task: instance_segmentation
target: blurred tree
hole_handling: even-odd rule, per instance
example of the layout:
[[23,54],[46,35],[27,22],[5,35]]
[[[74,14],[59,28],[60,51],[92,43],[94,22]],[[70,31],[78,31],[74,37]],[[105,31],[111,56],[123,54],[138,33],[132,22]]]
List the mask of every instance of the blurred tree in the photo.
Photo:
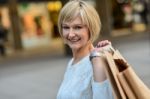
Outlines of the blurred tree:
[[14,46],[16,50],[21,50],[22,48],[21,36],[20,35],[21,33],[20,22],[19,18],[20,19],[18,15],[17,6],[17,0],[8,0],[8,6],[9,4],[8,8],[9,6],[9,12],[10,18],[12,29],[14,40]]

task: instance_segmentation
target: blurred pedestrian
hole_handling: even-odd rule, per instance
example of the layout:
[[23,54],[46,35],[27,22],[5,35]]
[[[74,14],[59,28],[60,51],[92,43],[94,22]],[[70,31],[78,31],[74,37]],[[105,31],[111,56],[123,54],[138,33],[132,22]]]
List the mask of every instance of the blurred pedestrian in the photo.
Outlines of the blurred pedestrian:
[[65,44],[69,45],[71,49],[73,54],[73,58],[69,61],[67,69],[65,73],[63,81],[57,95],[57,99],[113,99],[112,91],[111,88],[110,83],[107,79],[105,72],[105,68],[104,68],[106,64],[103,58],[103,49],[112,44],[108,40],[100,41],[94,49],[94,47],[92,43],[95,41],[99,34],[101,25],[99,17],[94,7],[82,0],[71,0],[63,7],[60,13],[58,22],[59,32],[63,39]]
[[5,26],[2,25],[2,17],[0,12],[0,54],[3,56],[7,55],[6,54],[5,43],[7,40],[7,29],[3,27]]
[[149,5],[148,4],[149,0],[139,0],[139,2],[143,5],[143,9],[141,13],[140,14],[144,23],[147,25],[148,25],[148,20],[149,8],[148,10]]

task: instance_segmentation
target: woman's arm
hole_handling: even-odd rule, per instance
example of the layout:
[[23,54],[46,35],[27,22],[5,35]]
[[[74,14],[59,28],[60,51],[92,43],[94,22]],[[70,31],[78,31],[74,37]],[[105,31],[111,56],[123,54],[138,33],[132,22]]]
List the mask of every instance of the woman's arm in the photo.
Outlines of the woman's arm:
[[98,82],[102,82],[106,80],[107,79],[106,75],[105,70],[106,63],[104,57],[103,56],[103,52],[107,46],[111,46],[111,42],[107,40],[103,40],[105,41],[100,41],[97,45],[95,49],[91,52],[91,60],[93,67],[93,71],[94,81]]
[[105,64],[103,57],[99,56],[101,57],[96,57],[92,58],[91,62],[92,60],[93,69],[93,73],[94,81],[97,82],[102,82],[106,80],[107,79],[105,71],[106,62]]

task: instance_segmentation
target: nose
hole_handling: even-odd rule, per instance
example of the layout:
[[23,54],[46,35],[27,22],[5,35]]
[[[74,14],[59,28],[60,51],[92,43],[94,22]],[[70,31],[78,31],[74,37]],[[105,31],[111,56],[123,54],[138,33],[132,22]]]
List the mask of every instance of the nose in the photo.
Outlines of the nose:
[[75,34],[72,28],[69,30],[68,37],[70,39],[75,36]]

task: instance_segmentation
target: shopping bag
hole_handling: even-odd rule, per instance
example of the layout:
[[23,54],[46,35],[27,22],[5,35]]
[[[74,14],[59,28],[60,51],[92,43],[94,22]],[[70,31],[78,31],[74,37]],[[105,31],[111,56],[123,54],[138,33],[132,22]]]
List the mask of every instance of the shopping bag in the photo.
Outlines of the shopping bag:
[[118,50],[114,50],[113,53],[114,51],[113,55],[108,52],[105,51],[104,53],[107,65],[106,66],[106,71],[108,78],[110,81],[113,91],[115,99],[150,99],[150,90],[148,88],[136,74],[133,69],[123,57],[119,52]]

